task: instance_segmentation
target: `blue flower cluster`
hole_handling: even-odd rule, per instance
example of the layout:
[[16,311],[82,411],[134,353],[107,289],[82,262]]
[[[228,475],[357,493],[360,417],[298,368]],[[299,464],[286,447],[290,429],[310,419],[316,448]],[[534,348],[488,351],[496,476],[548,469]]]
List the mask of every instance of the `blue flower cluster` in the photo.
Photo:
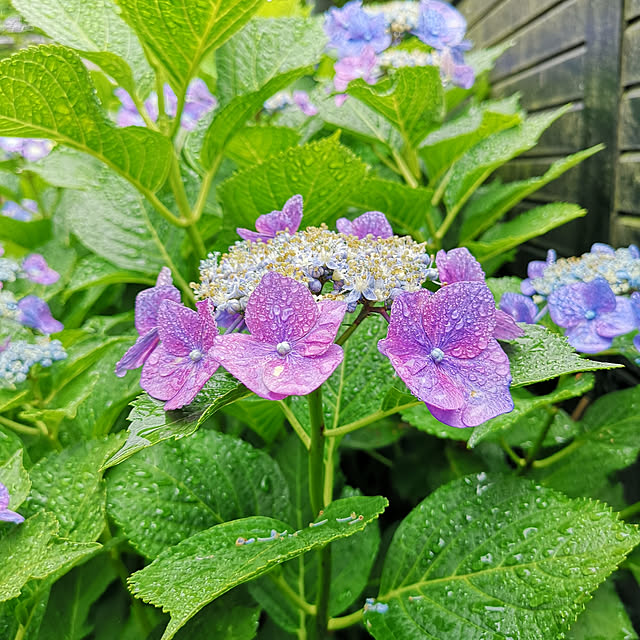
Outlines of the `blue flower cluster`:
[[[565,329],[565,334],[570,344],[579,351],[586,353],[598,353],[611,347],[614,338],[636,330],[640,324],[640,268],[640,250],[634,245],[616,250],[604,243],[595,243],[589,252],[577,257],[558,259],[554,251],[549,251],[546,261],[533,261],[528,265],[527,276],[521,285],[522,295],[511,293],[504,294],[500,302],[500,308],[519,322],[534,323],[541,319],[547,311],[555,324]],[[640,351],[640,336],[636,336],[633,343]],[[537,304],[544,304],[539,312]]]
[[67,355],[60,341],[41,337],[32,343],[25,340],[14,340],[0,346],[0,386],[11,386],[24,382],[31,368],[37,364],[46,367],[51,366],[53,362],[65,359]]

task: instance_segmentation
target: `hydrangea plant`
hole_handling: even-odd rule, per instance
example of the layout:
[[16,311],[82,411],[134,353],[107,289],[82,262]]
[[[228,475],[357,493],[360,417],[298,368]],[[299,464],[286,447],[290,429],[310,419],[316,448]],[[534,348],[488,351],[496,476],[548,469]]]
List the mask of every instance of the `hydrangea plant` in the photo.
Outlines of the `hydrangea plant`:
[[521,213],[511,211],[522,199],[599,150],[595,147],[558,161],[537,180],[511,184],[488,181],[495,170],[528,149],[567,108],[527,115],[516,99],[484,100],[485,77],[501,50],[472,51],[464,17],[445,1],[350,3],[317,16],[290,0],[226,0],[176,3],[163,0],[13,0],[13,23],[38,30],[40,43],[0,60],[0,237],[6,252],[0,260],[0,561],[0,637],[12,640],[70,638],[348,638],[545,638],[630,637],[631,622],[609,576],[622,564],[633,569],[639,507],[614,476],[637,458],[637,386],[591,400],[596,376],[614,376],[619,363],[583,357],[578,352],[604,346],[613,358],[638,324],[637,249],[614,250],[600,243],[582,260],[549,259],[531,266],[526,282],[492,277],[522,243],[587,212],[572,204],[549,204]]

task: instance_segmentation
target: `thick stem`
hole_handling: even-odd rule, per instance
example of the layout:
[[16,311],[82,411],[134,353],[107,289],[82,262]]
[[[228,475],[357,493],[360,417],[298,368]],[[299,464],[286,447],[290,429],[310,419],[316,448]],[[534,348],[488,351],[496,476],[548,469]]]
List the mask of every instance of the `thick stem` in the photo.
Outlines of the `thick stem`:
[[415,176],[414,176],[406,162],[402,156],[395,148],[392,152],[393,157],[400,172],[403,177],[408,185],[413,188],[417,188],[419,184]]
[[525,464],[519,468],[517,473],[521,473],[531,467],[543,445],[545,439],[553,423],[556,413],[556,409],[551,409],[546,423],[544,427],[539,434],[537,440],[527,454],[525,460]]
[[399,405],[390,409],[385,411],[379,410],[365,417],[343,426],[325,431],[325,437],[332,438],[342,436],[369,425],[384,418],[388,417],[403,410],[422,404],[420,401],[416,400],[403,405]]
[[197,259],[204,259],[207,253],[206,248],[203,241],[201,236],[197,228],[193,225],[187,227],[187,233],[189,236],[195,254],[200,257]]
[[534,468],[545,468],[555,463],[559,460],[567,456],[580,447],[583,443],[574,440],[571,444],[557,452],[543,459],[534,460],[531,465]]
[[318,597],[316,607],[316,613],[315,628],[317,640],[324,640],[328,628],[331,573],[331,546],[327,545],[318,551],[319,568],[318,585]]
[[351,335],[368,315],[369,315],[370,311],[368,305],[364,304],[361,309],[359,314],[354,321],[340,336],[335,342],[341,347]]
[[640,512],[640,501],[635,503],[620,511],[618,514],[621,519],[627,519],[634,516]]
[[44,435],[43,434],[40,429],[21,424],[3,416],[0,416],[0,423],[17,432],[22,433],[27,435],[38,436]]
[[286,598],[290,600],[291,603],[305,612],[310,615],[316,615],[316,606],[309,603],[302,599],[298,593],[293,590],[282,576],[283,575],[275,576],[272,571],[271,573],[267,574],[274,584]]
[[278,403],[286,418],[302,442],[305,448],[309,450],[311,446],[311,439],[300,422],[290,408],[284,401],[280,400]]
[[328,624],[328,630],[338,630],[343,629],[358,623],[362,620],[364,611],[360,609],[347,615],[336,618],[330,618]]

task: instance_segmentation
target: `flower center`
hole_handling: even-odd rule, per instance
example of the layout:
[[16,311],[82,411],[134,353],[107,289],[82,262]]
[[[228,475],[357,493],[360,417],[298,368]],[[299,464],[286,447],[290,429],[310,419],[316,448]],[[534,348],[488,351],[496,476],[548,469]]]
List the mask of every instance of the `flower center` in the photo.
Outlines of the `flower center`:
[[591,310],[587,310],[584,315],[584,317],[588,320],[593,320],[596,316],[596,315],[595,311]]
[[292,349],[292,347],[289,342],[284,341],[279,343],[278,343],[276,347],[276,351],[282,356],[284,356],[290,353]]
[[444,353],[441,349],[437,348],[435,348],[431,350],[430,356],[434,362],[438,363],[442,361],[444,357]]
[[200,361],[203,357],[203,355],[201,351],[197,349],[193,349],[189,354],[189,358],[194,362],[196,362]]

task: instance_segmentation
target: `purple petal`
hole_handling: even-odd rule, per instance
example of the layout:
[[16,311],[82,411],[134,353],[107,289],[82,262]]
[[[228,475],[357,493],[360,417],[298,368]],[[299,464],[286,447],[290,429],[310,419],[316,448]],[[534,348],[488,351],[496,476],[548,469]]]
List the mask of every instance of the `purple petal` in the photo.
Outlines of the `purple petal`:
[[602,278],[597,278],[589,282],[580,282],[563,286],[551,293],[548,298],[549,310],[552,319],[557,325],[567,328],[574,327],[587,320],[591,320],[598,315],[616,310],[616,298],[607,281]]
[[510,292],[507,292],[502,295],[499,305],[500,309],[516,321],[531,324],[535,322],[535,318],[538,313],[537,306],[530,297]]
[[591,247],[590,252],[593,253],[609,255],[615,255],[615,251],[613,247],[605,243],[594,243]]
[[0,521],[4,521],[19,524],[24,522],[25,518],[19,514],[15,512],[9,510],[0,511]]
[[248,229],[242,228],[236,228],[236,231],[240,237],[244,240],[252,242],[256,242],[261,241],[266,243],[269,240],[275,236],[259,233]]
[[612,338],[618,336],[628,333],[636,327],[634,312],[631,301],[627,298],[616,296],[616,307],[614,311],[601,314],[596,318],[596,329],[598,334],[604,337]]
[[292,96],[293,100],[303,113],[308,116],[312,116],[317,115],[318,111],[317,107],[312,104],[307,92],[298,90],[293,92]]
[[138,338],[133,346],[128,349],[116,366],[115,372],[118,377],[122,377],[126,374],[127,370],[133,370],[138,368],[143,365],[149,356],[159,343],[158,331],[156,327]]
[[176,356],[186,356],[195,349],[203,353],[213,345],[214,340],[218,333],[214,317],[214,307],[212,301],[208,299],[197,303],[197,312],[171,300],[163,300],[158,311],[158,330],[160,339],[166,351]]
[[287,394],[273,393],[265,384],[262,373],[266,362],[273,358],[276,353],[274,345],[266,344],[250,335],[234,333],[220,336],[209,351],[212,357],[247,387],[262,398],[273,400],[282,400]]
[[495,317],[496,323],[493,333],[493,337],[499,340],[512,340],[524,335],[524,331],[517,325],[515,320],[510,315],[497,308]]
[[303,356],[316,356],[324,354],[333,343],[345,315],[347,306],[345,302],[337,300],[325,300],[317,303],[318,319],[315,325],[295,346],[296,352]]
[[336,225],[339,232],[356,236],[361,239],[369,235],[375,238],[389,238],[393,236],[393,230],[386,217],[382,212],[374,211],[369,211],[355,218],[352,222],[345,218],[338,219]]
[[0,482],[0,511],[4,511],[8,508],[10,501],[10,495],[8,490],[5,485]]
[[585,353],[596,353],[608,349],[611,345],[613,341],[609,338],[605,338],[599,335],[596,330],[596,323],[592,320],[583,320],[582,322],[568,329],[565,334],[570,344],[578,351]]
[[359,55],[366,46],[372,47],[377,53],[386,49],[391,43],[391,35],[387,32],[384,15],[371,15],[362,9],[362,2],[358,1],[349,2],[339,9],[333,8],[328,11],[325,19],[324,28],[329,38],[328,48],[336,48],[340,57]]
[[237,228],[236,231],[243,239],[254,242],[259,241],[265,242],[276,236],[279,231],[287,231],[292,234],[296,232],[300,225],[303,213],[303,201],[302,196],[298,194],[291,197],[284,205],[282,211],[275,210],[269,213],[259,216],[255,223],[257,232],[242,228]]
[[19,318],[19,322],[24,325],[35,329],[44,334],[49,335],[63,330],[63,325],[52,317],[50,309],[45,301],[34,295],[30,295],[21,299],[17,304],[20,313]]
[[334,64],[335,75],[334,82],[335,89],[340,92],[344,92],[351,81],[355,79],[361,78],[369,84],[374,84],[377,79],[377,60],[375,52],[372,47],[366,46],[360,55],[345,57]]
[[318,308],[315,300],[305,285],[274,272],[267,272],[249,298],[245,315],[246,323],[252,335],[258,340],[275,345],[283,341],[294,342],[305,336],[316,324],[318,317]]
[[484,282],[485,278],[485,274],[480,264],[472,255],[467,248],[461,247],[446,252],[443,250],[438,251],[436,258],[436,265],[438,270],[440,281],[447,284],[463,281],[475,281]]
[[343,217],[336,220],[336,227],[338,232],[342,233],[346,235],[356,235],[353,230],[353,224],[351,220],[347,218]]
[[168,286],[173,284],[172,275],[170,269],[167,267],[162,267],[157,277],[156,284],[157,287],[164,286]]
[[44,257],[39,254],[30,254],[23,261],[22,267],[25,272],[28,279],[39,284],[48,285],[52,284],[58,281],[60,276],[57,272],[49,267]]
[[463,41],[467,25],[463,15],[449,4],[435,0],[421,0],[419,7],[420,14],[417,28],[414,32],[416,36],[426,44],[436,49],[442,49],[446,47],[454,47],[460,45]]
[[[169,284],[157,285],[139,292],[136,297],[135,308],[135,325],[139,334],[143,335],[158,327],[158,314],[160,306],[164,300],[169,300],[179,304],[180,300],[180,291],[170,283],[170,272],[168,273]],[[167,280],[167,275],[162,270],[158,278],[158,282]]]

